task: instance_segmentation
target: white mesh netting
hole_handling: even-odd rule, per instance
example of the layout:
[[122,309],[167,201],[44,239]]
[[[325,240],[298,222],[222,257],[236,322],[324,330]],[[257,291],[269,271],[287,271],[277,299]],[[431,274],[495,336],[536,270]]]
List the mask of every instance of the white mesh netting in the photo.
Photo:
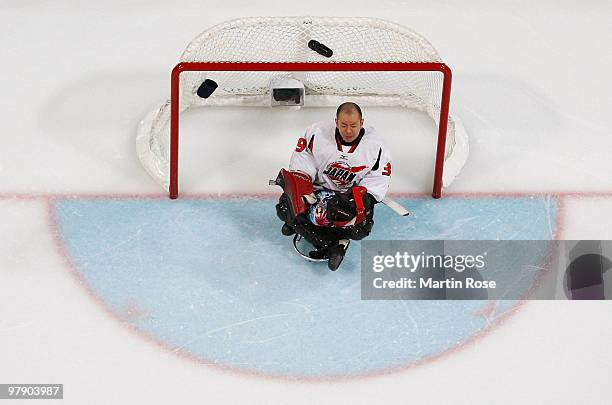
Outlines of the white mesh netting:
[[[203,32],[190,43],[180,58],[180,62],[313,62],[329,64],[332,70],[334,62],[441,62],[439,55],[426,39],[409,29],[383,20],[366,18],[310,17],[270,17],[240,19],[222,23]],[[305,106],[335,106],[344,101],[353,101],[363,105],[400,106],[425,112],[439,125],[443,75],[439,72],[421,71],[360,71],[292,72],[248,71],[210,72],[182,72],[180,83],[180,112],[195,106],[265,106],[270,104],[269,85],[272,77],[283,76],[296,78],[304,84],[306,93]],[[137,139],[137,153],[143,165],[152,177],[167,190],[169,185],[170,100],[150,114],[139,124]],[[448,119],[443,185],[448,186],[459,172],[467,159],[468,151],[467,135],[461,123],[453,117]],[[208,77],[220,85],[210,98],[202,99],[195,94],[199,86]],[[312,38],[333,50],[333,57],[327,58],[310,49],[307,44]]]

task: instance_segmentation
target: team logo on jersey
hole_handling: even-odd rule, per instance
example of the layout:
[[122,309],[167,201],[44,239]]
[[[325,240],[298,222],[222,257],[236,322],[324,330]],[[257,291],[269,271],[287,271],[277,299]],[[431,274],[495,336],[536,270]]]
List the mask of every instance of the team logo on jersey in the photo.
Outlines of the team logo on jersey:
[[368,166],[362,165],[363,166],[352,167],[345,162],[337,161],[330,164],[323,173],[333,182],[339,187],[342,188],[346,187],[352,184],[355,178],[360,171],[364,170]]

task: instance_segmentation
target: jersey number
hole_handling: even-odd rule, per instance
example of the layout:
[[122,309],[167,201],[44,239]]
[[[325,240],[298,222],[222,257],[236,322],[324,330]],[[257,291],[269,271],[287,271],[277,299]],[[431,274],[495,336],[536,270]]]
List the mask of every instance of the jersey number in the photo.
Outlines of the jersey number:
[[384,168],[382,175],[389,176],[391,175],[391,164],[389,161]]
[[296,152],[300,152],[304,151],[307,145],[306,139],[304,138],[299,138],[296,149],[295,150]]

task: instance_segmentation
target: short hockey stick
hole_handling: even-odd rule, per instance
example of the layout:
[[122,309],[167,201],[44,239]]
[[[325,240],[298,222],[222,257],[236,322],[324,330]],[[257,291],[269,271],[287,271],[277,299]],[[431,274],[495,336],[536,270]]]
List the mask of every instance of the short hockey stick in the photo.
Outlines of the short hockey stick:
[[391,198],[387,196],[382,200],[383,205],[384,204],[400,215],[403,216],[407,216],[411,213],[407,210],[401,205]]

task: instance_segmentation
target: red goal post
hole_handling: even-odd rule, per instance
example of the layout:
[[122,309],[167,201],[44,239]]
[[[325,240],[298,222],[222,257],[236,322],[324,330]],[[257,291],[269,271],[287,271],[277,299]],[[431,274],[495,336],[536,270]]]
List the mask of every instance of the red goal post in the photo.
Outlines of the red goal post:
[[440,72],[443,76],[436,150],[432,196],[439,199],[442,194],[443,178],[449,114],[452,73],[449,67],[445,63],[429,62],[183,62],[176,65],[172,71],[171,78],[170,117],[170,172],[169,195],[171,199],[177,199],[179,190],[179,135],[180,109],[180,77],[182,72],[196,72],[200,71],[213,72],[241,72],[252,71],[281,72],[383,72]]

